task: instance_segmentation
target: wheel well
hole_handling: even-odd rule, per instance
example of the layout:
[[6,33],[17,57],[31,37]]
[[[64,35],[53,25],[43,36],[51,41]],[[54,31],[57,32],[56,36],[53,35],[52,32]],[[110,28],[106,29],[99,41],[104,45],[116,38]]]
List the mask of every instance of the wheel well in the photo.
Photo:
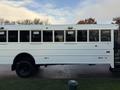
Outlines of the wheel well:
[[28,53],[21,53],[19,54],[15,57],[13,61],[12,70],[15,70],[17,68],[15,66],[17,62],[22,61],[20,60],[25,60],[29,61],[34,65],[35,65],[35,61],[32,55]]

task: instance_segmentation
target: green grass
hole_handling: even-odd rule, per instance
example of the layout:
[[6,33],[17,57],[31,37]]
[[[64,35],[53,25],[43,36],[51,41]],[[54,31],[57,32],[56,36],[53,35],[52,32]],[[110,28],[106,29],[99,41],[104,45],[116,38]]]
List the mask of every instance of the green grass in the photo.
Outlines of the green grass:
[[[4,79],[0,79],[0,90],[68,90],[67,88],[67,84],[68,80],[64,79],[60,80],[55,80],[57,79],[53,80],[49,79],[47,80],[36,78],[23,79],[19,78],[14,79],[6,78],[2,78]],[[111,79],[107,78],[109,79],[101,78],[83,78],[81,79],[76,79],[78,82],[79,83],[78,90],[120,90],[120,79],[114,78],[116,79]]]

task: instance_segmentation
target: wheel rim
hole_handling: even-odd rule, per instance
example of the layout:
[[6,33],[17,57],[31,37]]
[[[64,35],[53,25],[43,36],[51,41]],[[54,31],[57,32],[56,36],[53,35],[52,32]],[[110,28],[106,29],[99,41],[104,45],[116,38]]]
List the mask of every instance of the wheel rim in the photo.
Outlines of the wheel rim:
[[21,63],[18,68],[18,72],[20,76],[29,76],[31,73],[31,68],[29,64],[25,63]]

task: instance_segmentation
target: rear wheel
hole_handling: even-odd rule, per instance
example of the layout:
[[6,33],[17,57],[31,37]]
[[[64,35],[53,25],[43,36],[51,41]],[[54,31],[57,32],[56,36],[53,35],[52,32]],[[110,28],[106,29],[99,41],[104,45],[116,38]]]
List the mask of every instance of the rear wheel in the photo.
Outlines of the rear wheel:
[[34,66],[31,62],[27,61],[20,61],[16,63],[16,74],[21,77],[25,77],[23,78],[29,77],[33,75],[35,71],[35,64]]
[[110,67],[109,70],[113,73],[120,73],[120,66],[116,66],[115,68]]
[[114,72],[114,67],[113,69],[110,65],[109,70],[110,72]]

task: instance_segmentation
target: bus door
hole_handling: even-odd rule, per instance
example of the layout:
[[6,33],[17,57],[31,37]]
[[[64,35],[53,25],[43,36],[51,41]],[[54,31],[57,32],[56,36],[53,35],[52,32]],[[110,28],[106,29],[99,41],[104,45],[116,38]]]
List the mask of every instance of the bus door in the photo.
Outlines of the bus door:
[[119,66],[120,68],[120,30],[114,30],[114,59],[115,67]]

